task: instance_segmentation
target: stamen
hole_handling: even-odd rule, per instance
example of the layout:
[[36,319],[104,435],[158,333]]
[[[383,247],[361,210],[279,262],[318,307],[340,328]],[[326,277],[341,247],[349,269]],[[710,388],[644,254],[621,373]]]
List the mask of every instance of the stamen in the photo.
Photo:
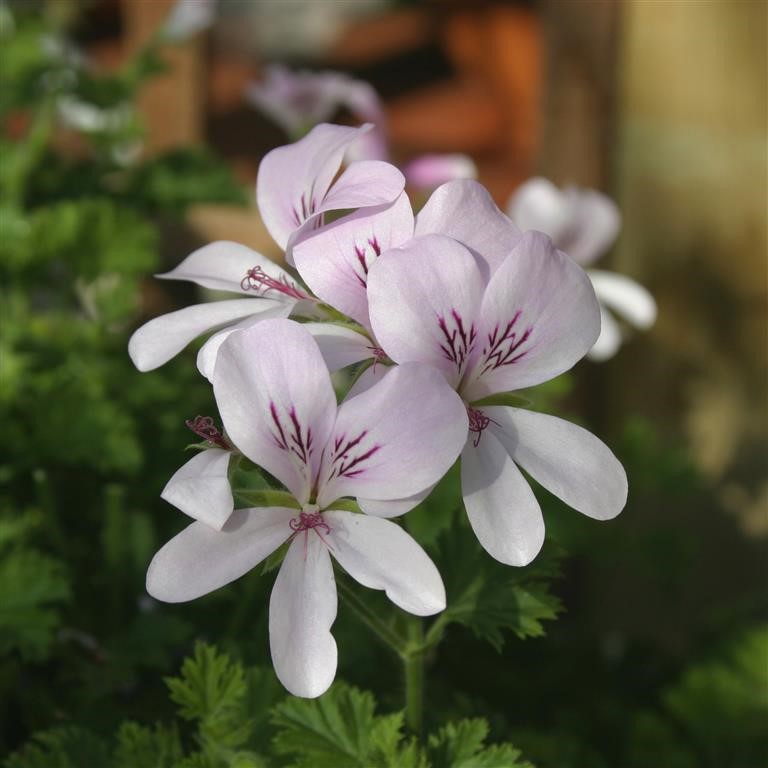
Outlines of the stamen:
[[291,535],[291,539],[302,532],[305,534],[304,543],[304,554],[305,560],[307,555],[308,535],[310,530],[314,531],[325,545],[330,549],[333,549],[330,543],[324,538],[323,533],[328,536],[331,532],[331,528],[324,520],[321,512],[312,513],[300,512],[298,517],[292,518],[289,522],[289,526],[294,533]]
[[310,300],[313,298],[298,288],[294,282],[288,280],[287,275],[282,275],[278,278],[272,277],[265,272],[262,267],[257,265],[247,271],[240,284],[243,291],[253,290],[262,296],[266,295],[269,291],[276,291],[299,300]]
[[499,424],[488,417],[480,410],[468,406],[467,411],[469,419],[469,431],[476,434],[476,438],[473,440],[473,444],[476,448],[479,444],[483,431],[488,427],[490,423]]
[[388,361],[388,357],[385,351],[379,347],[374,345],[371,345],[366,347],[371,353],[374,360],[372,367],[372,371],[376,371],[376,366],[380,363],[384,363]]
[[198,415],[194,419],[186,420],[185,423],[189,429],[212,444],[216,445],[225,450],[232,450],[231,446],[222,433],[215,425],[213,418],[209,416],[202,416]]

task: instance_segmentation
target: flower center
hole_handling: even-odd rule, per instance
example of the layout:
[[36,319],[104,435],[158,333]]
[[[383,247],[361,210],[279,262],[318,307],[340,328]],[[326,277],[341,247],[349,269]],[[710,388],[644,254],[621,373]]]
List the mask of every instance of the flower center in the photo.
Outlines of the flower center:
[[492,423],[497,423],[485,415],[482,410],[467,406],[467,411],[469,419],[469,429],[470,433],[474,433],[476,436],[473,441],[473,446],[478,447],[483,431]]
[[290,520],[289,524],[291,529],[296,533],[312,530],[322,529],[325,534],[330,534],[331,530],[329,526],[323,518],[322,513],[318,512],[300,512],[298,516]]
[[376,366],[380,363],[384,364],[390,361],[385,351],[376,345],[370,345],[366,347],[370,351],[374,361],[372,368],[375,372]]
[[215,425],[213,418],[209,416],[202,416],[198,415],[194,419],[186,420],[185,423],[189,429],[212,444],[216,445],[225,450],[231,450],[231,446],[222,433]]
[[270,291],[275,291],[299,300],[308,299],[313,298],[301,290],[294,282],[289,280],[285,275],[275,278],[266,273],[261,266],[255,266],[248,270],[240,283],[242,290],[247,291],[253,290],[259,295],[264,296]]

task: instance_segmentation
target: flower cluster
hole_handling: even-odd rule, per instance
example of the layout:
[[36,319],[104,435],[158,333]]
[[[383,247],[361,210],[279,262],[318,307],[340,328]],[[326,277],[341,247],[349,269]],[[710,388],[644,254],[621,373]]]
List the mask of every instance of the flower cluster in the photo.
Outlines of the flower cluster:
[[[415,217],[400,172],[384,161],[355,161],[338,173],[352,145],[369,130],[321,124],[297,143],[270,151],[259,168],[256,195],[261,215],[273,239],[285,250],[286,270],[242,245],[218,241],[195,252],[162,278],[186,280],[235,294],[237,298],[194,306],[151,320],[131,337],[130,354],[141,371],[159,367],[199,335],[214,330],[198,354],[198,368],[212,383],[224,431],[203,417],[188,424],[209,446],[177,471],[162,496],[196,521],[158,551],[146,576],[149,593],[168,602],[188,601],[234,581],[284,545],[288,545],[270,600],[270,648],[278,678],[296,696],[319,696],[336,674],[337,648],[330,631],[338,606],[331,557],[362,586],[383,590],[398,607],[421,617],[442,611],[446,598],[440,575],[424,550],[394,519],[417,506],[458,458],[464,504],[472,529],[487,553],[502,563],[521,567],[531,562],[544,543],[542,511],[521,469],[573,508],[595,519],[609,520],[622,510],[628,493],[625,472],[610,450],[587,430],[555,417],[526,409],[514,391],[538,385],[566,371],[591,349],[600,332],[600,310],[590,278],[541,231],[521,232],[475,180],[456,180],[439,187]],[[282,485],[267,505],[236,510],[228,472],[234,457],[254,463]],[[358,375],[339,405],[329,373],[354,365]],[[328,213],[353,211],[333,220]]]

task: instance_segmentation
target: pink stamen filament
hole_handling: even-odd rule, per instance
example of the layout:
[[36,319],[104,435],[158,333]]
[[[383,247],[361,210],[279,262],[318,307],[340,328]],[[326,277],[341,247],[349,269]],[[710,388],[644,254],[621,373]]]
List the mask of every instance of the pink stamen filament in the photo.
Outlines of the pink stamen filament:
[[486,416],[481,410],[470,407],[466,407],[469,419],[469,432],[477,434],[472,444],[476,447],[478,446],[483,432],[491,423],[498,424],[493,420]]
[[186,420],[185,423],[190,430],[210,443],[226,450],[231,450],[231,446],[222,433],[216,426],[212,417],[198,415],[194,419]]
[[328,536],[331,532],[331,528],[324,520],[321,512],[313,513],[300,512],[298,516],[290,520],[289,525],[294,534],[290,535],[292,539],[301,532],[305,532],[304,549],[304,553],[305,559],[307,552],[307,542],[309,531],[313,530],[328,548],[332,549],[330,543],[324,538],[323,533]]
[[255,266],[248,270],[240,285],[243,291],[247,291],[252,290],[258,293],[260,290],[262,296],[266,294],[270,291],[276,291],[295,299],[300,300],[310,300],[313,298],[301,290],[291,281],[284,274],[277,278],[268,275],[261,266]]

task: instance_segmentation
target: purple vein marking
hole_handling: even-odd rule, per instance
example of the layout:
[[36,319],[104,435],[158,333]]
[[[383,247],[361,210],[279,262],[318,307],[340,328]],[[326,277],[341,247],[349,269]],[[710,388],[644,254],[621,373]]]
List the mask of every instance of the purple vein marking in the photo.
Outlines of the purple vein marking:
[[281,449],[296,456],[304,465],[309,464],[313,449],[311,427],[306,428],[306,434],[302,434],[302,428],[293,405],[288,412],[290,423],[290,428],[283,426],[274,402],[270,400],[270,414],[276,430],[271,433],[276,445]]
[[383,447],[375,443],[370,449],[356,455],[350,455],[351,451],[360,445],[369,432],[363,430],[357,437],[347,440],[345,435],[337,436],[334,441],[334,447],[331,459],[332,469],[329,476],[329,480],[335,477],[357,477],[365,471],[365,466],[360,466]]
[[533,330],[533,326],[528,326],[518,338],[517,332],[513,330],[521,316],[521,310],[517,310],[500,334],[499,324],[495,326],[492,332],[488,334],[487,345],[483,350],[484,364],[481,374],[500,367],[514,364],[527,354],[529,348],[518,352],[520,348],[529,338]]
[[[367,246],[362,246],[354,245],[354,252],[358,263],[362,271],[362,273],[356,269],[353,262],[354,275],[363,287],[367,287],[367,278],[370,265],[381,253],[381,248],[375,235],[367,240]],[[367,256],[369,246],[373,251],[373,256],[369,260]]]
[[[473,324],[466,330],[462,317],[456,310],[452,308],[448,322],[443,316],[438,316],[437,322],[446,342],[440,344],[444,357],[455,364],[457,369],[461,370],[473,347],[476,336],[476,331]],[[454,326],[453,330],[449,330],[449,324],[452,319]]]

